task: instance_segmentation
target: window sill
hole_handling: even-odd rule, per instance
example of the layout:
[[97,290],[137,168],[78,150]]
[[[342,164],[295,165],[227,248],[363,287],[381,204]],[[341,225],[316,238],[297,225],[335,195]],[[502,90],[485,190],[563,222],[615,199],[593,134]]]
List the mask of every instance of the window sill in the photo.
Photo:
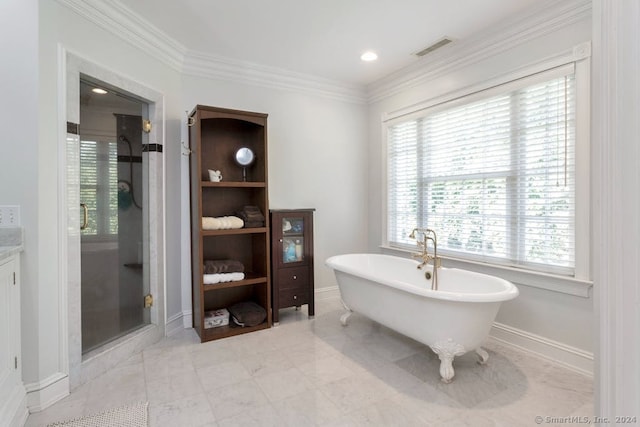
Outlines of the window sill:
[[[446,256],[442,256],[443,267],[447,267],[463,269],[482,273],[499,277],[512,282],[517,285],[528,286],[585,298],[590,298],[593,285],[592,281],[557,275],[537,272],[505,266],[485,263]],[[383,245],[379,245],[383,252],[392,255],[407,257],[408,254],[416,252]]]

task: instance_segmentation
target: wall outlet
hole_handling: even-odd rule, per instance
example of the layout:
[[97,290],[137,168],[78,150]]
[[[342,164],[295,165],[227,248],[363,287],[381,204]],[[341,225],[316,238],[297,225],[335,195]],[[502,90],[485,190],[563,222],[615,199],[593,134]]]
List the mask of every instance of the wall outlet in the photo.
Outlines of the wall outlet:
[[16,227],[20,226],[20,206],[0,206],[0,227]]

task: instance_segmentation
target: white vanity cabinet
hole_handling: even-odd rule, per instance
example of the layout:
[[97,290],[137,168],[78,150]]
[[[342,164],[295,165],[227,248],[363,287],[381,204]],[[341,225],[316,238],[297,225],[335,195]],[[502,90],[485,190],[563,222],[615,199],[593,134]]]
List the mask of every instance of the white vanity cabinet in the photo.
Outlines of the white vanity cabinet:
[[0,426],[14,426],[22,425],[27,414],[26,405],[26,393],[22,382],[20,324],[20,263],[19,254],[8,254],[0,249]]

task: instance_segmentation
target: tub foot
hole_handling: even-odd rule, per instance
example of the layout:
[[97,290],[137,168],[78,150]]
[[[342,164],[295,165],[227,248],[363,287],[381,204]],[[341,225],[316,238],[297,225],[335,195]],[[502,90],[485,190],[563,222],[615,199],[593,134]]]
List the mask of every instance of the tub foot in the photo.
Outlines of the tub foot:
[[483,349],[480,347],[478,347],[475,351],[476,353],[479,357],[478,363],[481,365],[483,365],[487,363],[489,356],[488,352]]
[[441,362],[440,369],[441,381],[448,384],[452,382],[455,372],[452,365],[454,357],[462,355],[467,352],[463,346],[455,342],[451,339],[435,343],[431,348],[438,356]]
[[340,318],[340,321],[343,326],[347,326],[348,322],[348,320],[352,314],[353,313],[351,309],[341,300],[342,304],[346,311]]

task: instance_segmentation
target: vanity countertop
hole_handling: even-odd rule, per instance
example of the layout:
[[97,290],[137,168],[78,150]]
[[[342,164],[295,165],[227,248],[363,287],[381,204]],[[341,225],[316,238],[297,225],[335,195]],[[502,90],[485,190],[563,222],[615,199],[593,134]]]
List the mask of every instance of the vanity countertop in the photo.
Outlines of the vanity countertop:
[[0,246],[0,261],[1,261],[12,256],[13,255],[18,253],[22,251],[23,249],[22,245],[19,245],[15,246]]
[[0,227],[0,261],[10,257],[22,251],[23,249],[23,236],[24,232],[22,227]]

